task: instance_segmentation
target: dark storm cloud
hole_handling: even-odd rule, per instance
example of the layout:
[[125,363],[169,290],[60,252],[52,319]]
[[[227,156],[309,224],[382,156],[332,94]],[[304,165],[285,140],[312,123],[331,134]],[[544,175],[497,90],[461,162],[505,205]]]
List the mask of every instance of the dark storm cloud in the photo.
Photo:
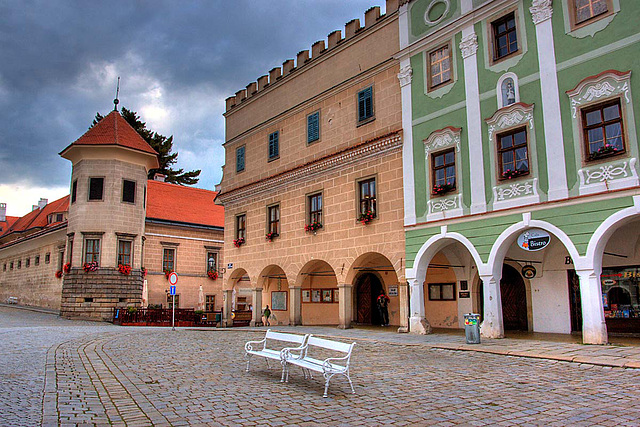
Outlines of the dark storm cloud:
[[[364,11],[374,5],[384,5],[384,0],[316,0],[136,1],[16,1],[0,1],[0,130],[0,186],[28,179],[31,184],[41,186],[68,186],[70,166],[56,154],[85,131],[96,112],[108,113],[115,90],[115,74],[122,77],[121,104],[139,112],[154,102],[175,107],[165,121],[167,127],[158,130],[175,136],[175,147],[181,154],[179,167],[205,169],[199,186],[209,188],[219,181],[223,151],[219,144],[224,140],[223,121],[224,99],[296,54],[335,29],[344,29],[344,23],[354,18],[363,19]],[[207,146],[206,158],[199,154]]]

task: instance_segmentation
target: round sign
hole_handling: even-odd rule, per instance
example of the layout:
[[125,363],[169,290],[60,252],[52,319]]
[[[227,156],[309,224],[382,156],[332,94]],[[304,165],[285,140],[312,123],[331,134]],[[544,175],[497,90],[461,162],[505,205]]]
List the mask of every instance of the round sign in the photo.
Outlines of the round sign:
[[517,243],[520,248],[529,251],[537,251],[545,248],[550,242],[550,237],[549,233],[544,230],[538,229],[528,229],[519,235],[517,239]]
[[536,271],[535,267],[531,265],[527,265],[521,268],[523,269],[521,270],[523,277],[528,278],[526,279],[531,279],[535,277],[537,272]]
[[175,272],[171,272],[168,277],[169,283],[172,285],[176,285],[178,281],[178,274],[174,271]]

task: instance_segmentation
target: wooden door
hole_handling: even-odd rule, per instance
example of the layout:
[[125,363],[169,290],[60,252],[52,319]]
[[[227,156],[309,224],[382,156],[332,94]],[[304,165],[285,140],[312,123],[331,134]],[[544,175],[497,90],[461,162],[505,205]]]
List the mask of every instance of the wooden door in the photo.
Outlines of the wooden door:
[[518,271],[512,267],[505,264],[503,268],[502,278],[500,284],[501,297],[503,314],[504,330],[511,330],[528,331],[526,293],[526,289],[523,278]]
[[582,332],[582,322],[581,297],[579,283],[579,278],[575,270],[567,270],[568,276],[568,281],[570,300],[571,329],[572,332]]
[[376,305],[376,299],[380,292],[382,286],[379,280],[374,274],[366,273],[361,276],[358,280],[356,289],[357,293],[357,313],[356,318],[358,323],[363,324],[380,324],[381,320]]

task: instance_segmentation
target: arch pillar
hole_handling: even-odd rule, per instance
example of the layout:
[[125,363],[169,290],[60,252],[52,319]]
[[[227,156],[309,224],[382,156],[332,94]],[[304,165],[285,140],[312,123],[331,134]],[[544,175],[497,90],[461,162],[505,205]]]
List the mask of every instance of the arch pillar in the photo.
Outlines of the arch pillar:
[[338,284],[339,294],[339,329],[350,329],[353,316],[353,285],[349,284]]
[[301,314],[301,293],[302,289],[301,286],[290,286],[289,289],[290,302],[289,305],[289,319],[290,325],[297,326],[302,325]]
[[410,333],[423,335],[431,333],[431,327],[426,319],[424,301],[424,288],[418,279],[409,279],[410,295],[410,306],[409,329]]
[[481,274],[480,279],[482,280],[483,286],[484,317],[481,326],[481,336],[487,338],[504,338],[504,328],[500,288],[500,278],[493,274]]
[[409,309],[408,305],[409,299],[409,287],[408,282],[400,282],[397,284],[398,288],[400,305],[399,307],[400,325],[398,329],[398,333],[405,333],[409,332],[409,326],[408,322],[409,314]]
[[579,278],[581,298],[583,326],[582,327],[582,339],[584,344],[608,344],[608,339],[607,329],[604,316],[602,296],[602,291],[600,283],[600,272],[597,272],[593,269],[581,269],[576,271]]
[[252,319],[249,325],[253,327],[256,326],[262,326],[262,288],[252,288],[252,300],[253,306],[252,315]]
[[233,319],[231,318],[232,308],[232,298],[233,298],[232,294],[233,290],[232,289],[223,290],[223,294],[222,317],[222,327],[231,327],[233,324]]

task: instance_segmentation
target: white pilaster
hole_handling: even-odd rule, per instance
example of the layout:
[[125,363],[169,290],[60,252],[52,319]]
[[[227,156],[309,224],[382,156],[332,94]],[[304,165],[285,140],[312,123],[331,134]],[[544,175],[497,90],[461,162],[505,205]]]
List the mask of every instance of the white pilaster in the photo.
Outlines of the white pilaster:
[[427,321],[425,316],[424,295],[424,289],[422,283],[415,279],[409,279],[410,293],[410,309],[411,313],[409,319],[409,329],[410,333],[423,335],[426,334],[431,333],[431,327]]
[[583,344],[607,344],[608,340],[607,329],[604,316],[601,287],[600,282],[600,273],[591,269],[586,270],[576,270],[579,277],[583,321],[582,332]]
[[483,153],[482,149],[481,118],[477,61],[477,51],[478,47],[477,38],[472,24],[462,30],[462,40],[459,47],[462,53],[464,66],[465,88],[467,116],[467,133],[469,148],[470,165],[471,209],[472,214],[486,212],[485,186]]
[[484,310],[483,321],[481,325],[481,336],[487,338],[504,338],[504,327],[499,280],[493,274],[479,276],[483,283],[483,292]]
[[540,74],[540,78],[547,164],[547,170],[549,186],[548,195],[549,200],[558,200],[568,198],[568,194],[565,157],[558,84],[555,52],[551,19],[552,13],[551,0],[533,0],[530,10],[536,29],[537,46]]
[[400,72],[398,76],[401,88],[402,114],[403,136],[403,185],[405,225],[412,225],[416,224],[415,198],[415,184],[413,147],[412,124],[412,96],[411,92],[412,84],[412,71],[409,57],[400,61]]

